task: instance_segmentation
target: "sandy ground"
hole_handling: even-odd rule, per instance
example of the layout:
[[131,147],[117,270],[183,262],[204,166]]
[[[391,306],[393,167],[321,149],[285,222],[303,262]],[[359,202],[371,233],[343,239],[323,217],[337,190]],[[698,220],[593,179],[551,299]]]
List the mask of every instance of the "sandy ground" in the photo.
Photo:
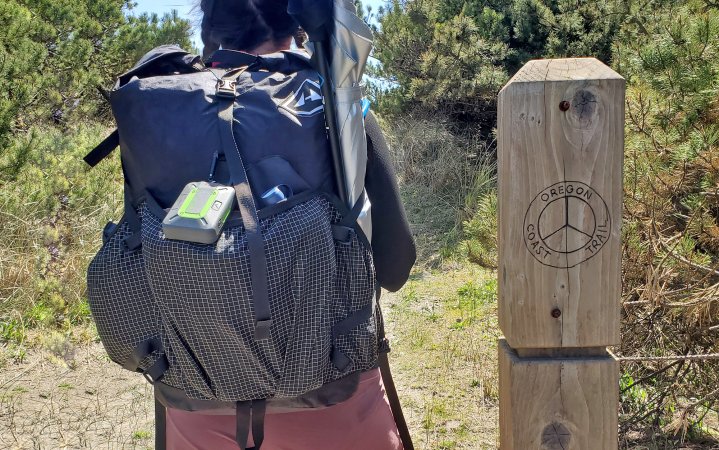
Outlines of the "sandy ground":
[[128,372],[108,360],[100,343],[73,349],[62,360],[49,353],[41,351],[29,352],[23,363],[7,365],[0,372],[0,449],[137,449],[154,448],[154,406],[151,387],[141,375]]
[[[30,350],[22,363],[9,363],[0,370],[0,449],[150,449],[154,447],[154,406],[151,387],[141,375],[129,372],[109,361],[100,343],[75,347],[69,346],[51,353],[38,347]],[[469,375],[444,364],[416,365],[422,361],[437,361],[446,349],[427,350],[435,356],[417,359],[419,350],[404,339],[408,324],[424,329],[427,325],[410,320],[405,309],[396,307],[402,295],[385,293],[382,298],[389,336],[396,344],[390,356],[395,379],[417,450],[495,448],[497,407],[496,402],[485,402],[482,389],[439,382],[444,378],[461,378]],[[465,361],[457,360],[467,372],[474,370]],[[465,390],[454,399],[453,389]],[[494,365],[491,357],[487,365]]]
[[[109,361],[100,342],[88,345],[71,346],[60,351],[50,352],[37,347],[29,349],[26,357],[19,363],[10,362],[0,370],[0,449],[154,449],[154,405],[151,387],[141,375],[129,372]],[[408,402],[406,413],[415,434],[422,433],[423,402]],[[401,397],[416,396],[411,379],[406,375],[394,373]],[[386,305],[394,300],[394,295],[388,294],[382,298]],[[392,318],[388,316],[388,333],[392,331]],[[419,448],[429,448],[420,444]]]

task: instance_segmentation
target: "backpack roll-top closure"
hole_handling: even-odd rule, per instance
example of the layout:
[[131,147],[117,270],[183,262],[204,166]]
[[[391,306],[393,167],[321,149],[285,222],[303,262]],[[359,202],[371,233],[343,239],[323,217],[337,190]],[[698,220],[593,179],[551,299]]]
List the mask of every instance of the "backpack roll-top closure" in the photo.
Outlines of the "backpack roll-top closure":
[[[141,198],[147,190],[164,209],[171,206],[187,182],[207,179],[212,167],[215,153],[223,146],[217,128],[217,68],[200,71],[147,77],[133,77],[123,84],[118,84],[111,94],[111,106],[117,122],[124,170],[134,198]],[[269,59],[274,65],[300,69],[292,73],[273,72],[253,67],[243,73],[235,80],[237,96],[233,116],[235,120],[233,132],[241,151],[251,184],[255,183],[253,167],[270,156],[286,160],[311,190],[325,190],[331,177],[331,164],[322,111],[322,99],[317,88],[320,82],[318,74],[304,64],[274,61],[298,57],[279,55]],[[220,161],[214,179],[227,184],[230,176],[226,162]],[[152,72],[147,67],[141,72]]]

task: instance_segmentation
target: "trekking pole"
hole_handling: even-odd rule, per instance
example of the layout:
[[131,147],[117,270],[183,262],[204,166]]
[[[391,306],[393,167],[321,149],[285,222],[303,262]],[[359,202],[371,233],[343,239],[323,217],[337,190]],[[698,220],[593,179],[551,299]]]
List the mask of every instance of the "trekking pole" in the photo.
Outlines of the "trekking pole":
[[348,199],[345,177],[344,165],[340,143],[335,101],[330,71],[329,54],[327,50],[333,19],[333,0],[288,0],[288,13],[296,20],[306,33],[309,41],[313,44],[313,60],[322,79],[321,88],[324,101],[324,108],[332,157],[337,193],[343,203],[347,205]]

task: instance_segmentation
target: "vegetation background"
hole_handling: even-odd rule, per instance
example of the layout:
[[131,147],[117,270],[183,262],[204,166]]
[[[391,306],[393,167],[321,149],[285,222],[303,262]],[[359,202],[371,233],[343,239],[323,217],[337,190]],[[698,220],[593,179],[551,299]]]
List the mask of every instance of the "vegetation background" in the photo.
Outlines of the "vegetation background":
[[[495,155],[496,97],[499,90],[529,58],[595,56],[627,78],[623,271],[623,342],[615,351],[622,356],[653,356],[719,353],[719,2],[710,0],[395,0],[378,9],[361,8],[377,35],[368,93],[386,129],[421,255],[412,279],[391,305],[392,333],[398,337],[394,353],[413,417],[426,448],[478,448],[494,441],[494,423],[479,424],[488,410],[496,410],[496,285],[492,271],[496,264],[496,216]],[[80,159],[112,128],[112,119],[102,93],[149,48],[168,42],[191,48],[191,23],[175,14],[128,16],[133,3],[123,0],[4,0],[0,7],[0,366],[9,369],[39,345],[60,354],[65,344],[96,340],[85,298],[85,270],[99,243],[102,226],[120,215],[122,178],[117,155],[90,171]],[[716,360],[622,363],[621,412],[622,445],[637,448],[718,448],[719,366]],[[410,356],[421,351],[428,356],[420,361]],[[476,433],[488,433],[493,437],[481,440]]]

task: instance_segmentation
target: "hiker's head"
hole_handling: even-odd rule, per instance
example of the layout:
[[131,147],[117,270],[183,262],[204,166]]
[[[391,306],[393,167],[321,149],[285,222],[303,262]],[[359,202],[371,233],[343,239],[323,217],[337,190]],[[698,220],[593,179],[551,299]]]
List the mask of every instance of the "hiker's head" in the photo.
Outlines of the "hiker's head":
[[204,54],[207,56],[219,48],[247,51],[251,53],[268,53],[289,48],[292,38],[298,34],[299,26],[287,12],[288,0],[201,0],[200,5],[203,15],[201,26],[201,35],[205,48]]

